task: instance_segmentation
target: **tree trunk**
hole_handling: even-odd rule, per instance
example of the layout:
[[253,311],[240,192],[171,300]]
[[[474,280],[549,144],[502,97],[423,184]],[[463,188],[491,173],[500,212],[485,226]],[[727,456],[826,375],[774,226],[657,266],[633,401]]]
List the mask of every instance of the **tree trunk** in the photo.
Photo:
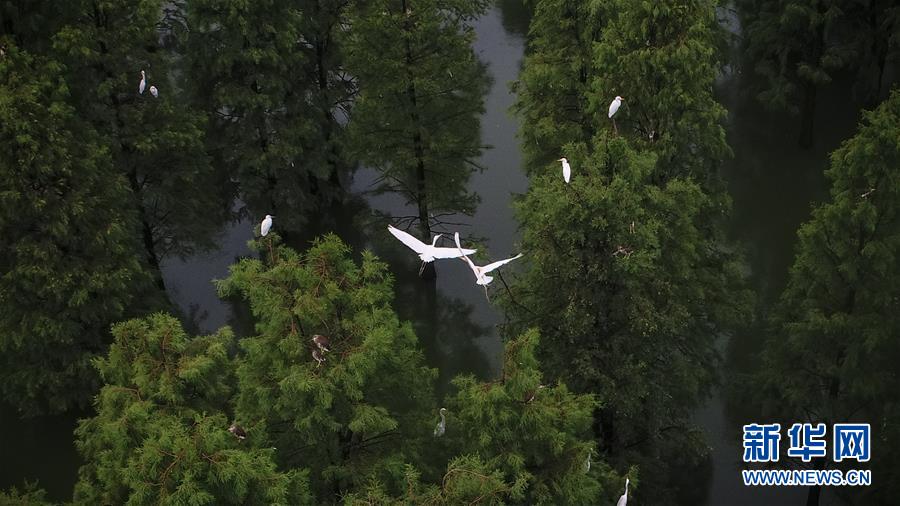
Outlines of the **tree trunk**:
[[[425,159],[423,138],[421,132],[421,124],[413,75],[411,69],[413,62],[412,48],[408,37],[405,37],[405,55],[408,83],[406,92],[410,105],[410,119],[414,127],[413,142],[415,162],[416,195],[414,200],[417,202],[420,227],[424,236],[424,242],[430,243],[432,236],[432,232],[430,227],[428,197],[426,181]],[[436,279],[436,273],[434,262],[428,262],[420,274],[422,279],[431,280]],[[404,24],[404,30],[407,34],[412,30],[408,20]],[[408,7],[405,0],[402,5],[403,11],[407,12]]]
[[[818,506],[820,498],[821,492],[821,486],[818,485],[809,487],[807,498],[806,506]],[[814,469],[819,471],[824,470],[826,461],[825,462],[825,458],[818,458],[814,466]]]

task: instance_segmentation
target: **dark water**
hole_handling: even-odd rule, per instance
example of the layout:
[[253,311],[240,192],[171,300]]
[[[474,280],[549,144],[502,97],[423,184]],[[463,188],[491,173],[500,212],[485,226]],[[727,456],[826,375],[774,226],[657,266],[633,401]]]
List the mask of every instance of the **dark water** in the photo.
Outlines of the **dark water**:
[[[827,195],[822,171],[827,165],[827,154],[852,133],[858,112],[839,84],[823,91],[818,113],[817,142],[809,152],[796,147],[796,120],[767,113],[745,92],[745,77],[739,72],[721,79],[719,97],[730,111],[728,133],[735,156],[723,169],[734,203],[730,234],[744,246],[752,272],[752,281],[762,300],[771,302],[783,286],[792,257],[797,226],[809,216],[810,203]],[[463,262],[439,262],[437,284],[425,288],[415,273],[418,266],[410,253],[401,250],[382,230],[364,226],[372,209],[395,214],[410,214],[400,199],[366,194],[376,175],[363,167],[348,184],[361,198],[332,210],[322,219],[313,218],[303,236],[286,236],[287,243],[302,248],[317,234],[333,230],[356,250],[368,247],[387,260],[396,277],[396,308],[402,319],[413,321],[431,365],[440,369],[441,391],[455,374],[472,373],[485,378],[498,373],[501,345],[496,327],[503,315],[487,301]],[[458,219],[460,232],[484,238],[490,258],[513,256],[519,235],[510,204],[513,196],[527,190],[516,133],[517,123],[508,110],[513,100],[508,83],[517,77],[523,55],[529,15],[519,0],[502,0],[476,23],[476,50],[493,78],[481,124],[484,152],[478,162],[488,170],[472,176],[469,186],[482,198],[474,217]],[[80,414],[20,420],[8,406],[0,406],[0,460],[0,488],[37,479],[55,501],[69,499],[79,463],[70,434]],[[211,279],[227,277],[227,267],[238,258],[252,254],[246,244],[252,237],[258,216],[230,224],[221,231],[217,251],[163,262],[164,276],[170,296],[196,332],[211,332],[223,325],[232,325],[240,336],[253,330],[244,306],[217,298]],[[695,416],[709,437],[711,471],[708,478],[685,477],[685,489],[706,490],[705,505],[804,504],[805,490],[746,489],[740,482],[740,426],[754,419],[719,392]],[[755,362],[763,336],[749,331],[722,343],[727,360],[726,381],[734,371],[748,370]]]

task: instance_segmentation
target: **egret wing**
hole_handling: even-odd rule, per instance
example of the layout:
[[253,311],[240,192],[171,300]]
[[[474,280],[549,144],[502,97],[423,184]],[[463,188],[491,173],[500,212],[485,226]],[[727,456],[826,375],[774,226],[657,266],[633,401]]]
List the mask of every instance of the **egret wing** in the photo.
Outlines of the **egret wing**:
[[468,250],[462,250],[458,232],[456,232],[454,238],[455,236],[455,241],[457,246],[457,250],[462,254],[461,256],[463,259],[469,266],[474,273],[478,276],[478,273],[476,267],[470,259],[466,255],[461,253]]
[[467,249],[450,248],[442,247],[437,247],[432,249],[432,255],[437,259],[459,258],[468,255],[474,254],[477,250]]
[[487,273],[492,271],[510,262],[523,256],[524,255],[520,253],[514,257],[502,260],[486,265],[481,268],[482,273]]
[[[404,244],[417,253],[423,253],[428,246],[408,233],[395,228],[389,224],[388,231]],[[437,258],[441,258],[436,255],[434,256]]]

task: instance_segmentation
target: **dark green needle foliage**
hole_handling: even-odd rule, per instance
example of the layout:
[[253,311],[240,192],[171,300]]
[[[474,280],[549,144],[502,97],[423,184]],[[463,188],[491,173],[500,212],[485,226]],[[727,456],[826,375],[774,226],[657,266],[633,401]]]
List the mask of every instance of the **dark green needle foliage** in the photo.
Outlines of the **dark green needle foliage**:
[[694,180],[676,177],[662,184],[653,183],[657,160],[653,154],[633,150],[624,138],[601,135],[594,143],[595,152],[587,156],[583,146],[573,144],[569,151],[575,171],[571,184],[565,185],[554,171],[532,179],[529,192],[516,206],[523,228],[523,245],[532,266],[514,285],[503,301],[512,318],[512,332],[535,325],[543,336],[540,356],[544,368],[579,392],[592,392],[604,401],[595,424],[600,454],[619,467],[640,463],[649,497],[663,497],[665,464],[676,465],[674,455],[695,455],[700,451],[688,417],[709,391],[718,359],[714,344],[716,335],[730,328],[746,310],[748,296],[741,286],[737,262],[706,234],[703,218],[713,204]]
[[772,319],[776,332],[767,342],[759,378],[766,386],[758,393],[769,414],[788,423],[808,421],[813,423],[866,422],[873,426],[872,454],[873,486],[845,491],[859,504],[887,504],[900,494],[900,478],[897,465],[900,455],[897,435],[900,431],[900,381],[896,372],[900,355],[900,288],[895,281],[900,275],[900,126],[900,92],[895,91],[876,111],[866,113],[857,134],[832,154],[827,176],[831,183],[831,200],[813,209],[812,218],[799,228],[797,253],[777,315]]
[[466,187],[470,176],[478,168],[474,161],[481,152],[479,117],[483,110],[483,98],[489,83],[485,70],[470,47],[475,35],[470,22],[485,10],[487,4],[480,0],[369,0],[356,4],[351,19],[352,27],[347,40],[347,70],[357,79],[358,91],[349,125],[354,152],[361,162],[380,171],[378,191],[397,192],[417,209],[408,222],[417,222],[426,238],[431,238],[432,217],[455,213],[472,214],[479,198]]
[[[210,164],[203,145],[205,116],[185,106],[177,76],[181,74],[172,50],[159,42],[176,29],[174,22],[163,14],[163,0],[111,0],[99,1],[77,0],[70,5],[74,16],[54,37],[54,47],[70,71],[69,80],[79,115],[92,123],[109,147],[117,168],[128,180],[141,224],[135,235],[142,237],[147,259],[152,267],[158,267],[159,259],[168,254],[189,254],[198,246],[208,246],[230,206],[229,198],[218,194],[219,180]],[[141,69],[147,72],[147,90],[138,95]],[[153,98],[148,90],[152,84],[159,89],[159,98]]]
[[526,155],[526,170],[530,173],[535,170],[544,170],[547,163],[561,157],[560,150],[567,142],[588,142],[602,123],[597,124],[588,109],[588,99],[597,70],[592,48],[600,39],[603,20],[586,0],[548,0],[532,2],[534,11],[529,27],[528,47],[521,73],[512,88],[516,95],[515,111],[522,119],[521,138],[523,151]]
[[722,126],[727,111],[713,98],[713,83],[718,73],[717,50],[718,27],[715,15],[716,2],[712,0],[665,0],[661,1],[599,0],[598,4],[607,20],[600,43],[594,47],[596,76],[592,83],[590,98],[594,121],[613,129],[613,123],[608,118],[608,106],[617,95],[625,99],[614,119],[619,132],[634,139],[634,145],[649,149],[658,154],[657,172],[660,182],[675,176],[693,176],[703,183],[716,175],[720,163],[730,152]]
[[91,127],[78,120],[75,112],[67,103],[69,95],[60,64],[27,54],[4,39],[5,55],[0,58],[0,234],[0,375],[3,397],[24,412],[61,411],[76,405],[86,405],[99,385],[90,360],[110,343],[109,324],[128,316],[129,310],[150,281],[136,259],[137,243],[130,237],[135,223],[125,179],[113,168],[108,151]]
[[[432,429],[430,412],[435,371],[427,367],[410,324],[400,322],[389,304],[393,297],[392,280],[384,264],[365,251],[359,264],[349,258],[349,249],[333,234],[318,240],[304,255],[277,244],[277,236],[271,234],[257,244],[265,260],[245,259],[232,267],[230,278],[218,283],[222,295],[240,294],[247,300],[257,321],[257,335],[241,340],[242,355],[238,369],[239,391],[235,413],[246,425],[267,434],[272,447],[276,445],[279,464],[287,468],[309,467],[312,486],[319,503],[332,503],[374,475],[394,489],[405,484],[405,462],[417,463]],[[330,339],[329,351],[322,351],[310,340],[316,333]],[[315,350],[325,360],[320,364],[312,357]]]
[[[449,402],[447,437],[461,455],[476,455],[503,472],[504,480],[512,485],[507,493],[509,502],[520,504],[597,504],[602,496],[610,496],[601,484],[613,483],[617,477],[593,449],[592,434],[593,413],[598,404],[592,395],[571,393],[564,384],[542,384],[543,379],[535,353],[539,339],[537,331],[532,330],[506,343],[503,369],[500,379],[485,384],[470,376],[457,377],[453,384],[460,390]],[[587,469],[588,454],[593,452],[592,465]]]
[[[442,456],[451,455],[446,469],[429,485],[412,466],[407,468],[407,486],[399,497],[391,497],[379,483],[371,483],[365,493],[351,496],[345,504],[553,504],[590,505],[613,501],[621,480],[595,452],[591,440],[592,413],[598,404],[593,396],[574,394],[562,384],[543,384],[535,353],[538,342],[538,332],[531,330],[506,344],[503,371],[499,379],[485,383],[471,376],[461,376],[453,380],[458,392],[449,399],[445,435],[432,445],[428,460],[443,462]],[[591,465],[586,464],[592,451]]]
[[897,61],[900,39],[897,34],[900,27],[900,7],[890,0],[849,1],[845,0],[824,0],[813,2],[801,0],[742,0],[737,3],[742,19],[746,54],[761,82],[757,89],[759,101],[773,110],[785,110],[800,115],[800,143],[804,148],[812,145],[818,92],[842,71],[858,71],[859,75],[853,94],[871,103],[883,95],[885,76],[892,60]]
[[218,164],[240,184],[242,200],[256,213],[277,215],[281,229],[297,230],[305,223],[307,213],[323,202],[336,196],[340,130],[333,115],[338,107],[345,106],[350,88],[343,82],[336,36],[347,2],[336,0],[267,0],[260,2],[229,0],[197,0],[187,4],[189,32],[187,58],[190,62],[191,90],[194,98],[213,119],[208,141]]
[[274,449],[259,447],[265,439],[248,426],[246,440],[239,440],[227,430],[231,421],[223,414],[233,387],[233,366],[226,351],[234,339],[227,327],[212,335],[193,337],[186,335],[177,319],[167,315],[157,314],[144,319],[127,321],[114,327],[115,340],[107,357],[95,362],[106,383],[96,400],[97,416],[81,421],[76,431],[77,445],[85,460],[75,492],[75,504],[297,504],[309,502],[304,473],[297,471],[282,473],[275,468]]
[[26,484],[21,490],[16,487],[6,490],[0,490],[0,504],[7,506],[49,506],[53,503],[46,499],[46,492],[42,489],[38,488],[36,484]]

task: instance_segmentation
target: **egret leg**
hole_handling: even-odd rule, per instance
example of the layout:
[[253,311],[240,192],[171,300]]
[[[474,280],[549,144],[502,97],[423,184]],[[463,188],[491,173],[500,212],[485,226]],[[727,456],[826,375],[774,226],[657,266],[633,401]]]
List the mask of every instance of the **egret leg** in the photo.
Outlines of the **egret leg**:
[[488,302],[489,303],[490,303],[490,299],[488,294],[487,285],[483,285],[485,296]]
[[426,262],[422,261],[421,265],[417,275],[422,276],[426,266]]
[[614,131],[617,136],[618,134],[618,132],[616,123],[614,118],[612,118],[613,125],[614,127]]

